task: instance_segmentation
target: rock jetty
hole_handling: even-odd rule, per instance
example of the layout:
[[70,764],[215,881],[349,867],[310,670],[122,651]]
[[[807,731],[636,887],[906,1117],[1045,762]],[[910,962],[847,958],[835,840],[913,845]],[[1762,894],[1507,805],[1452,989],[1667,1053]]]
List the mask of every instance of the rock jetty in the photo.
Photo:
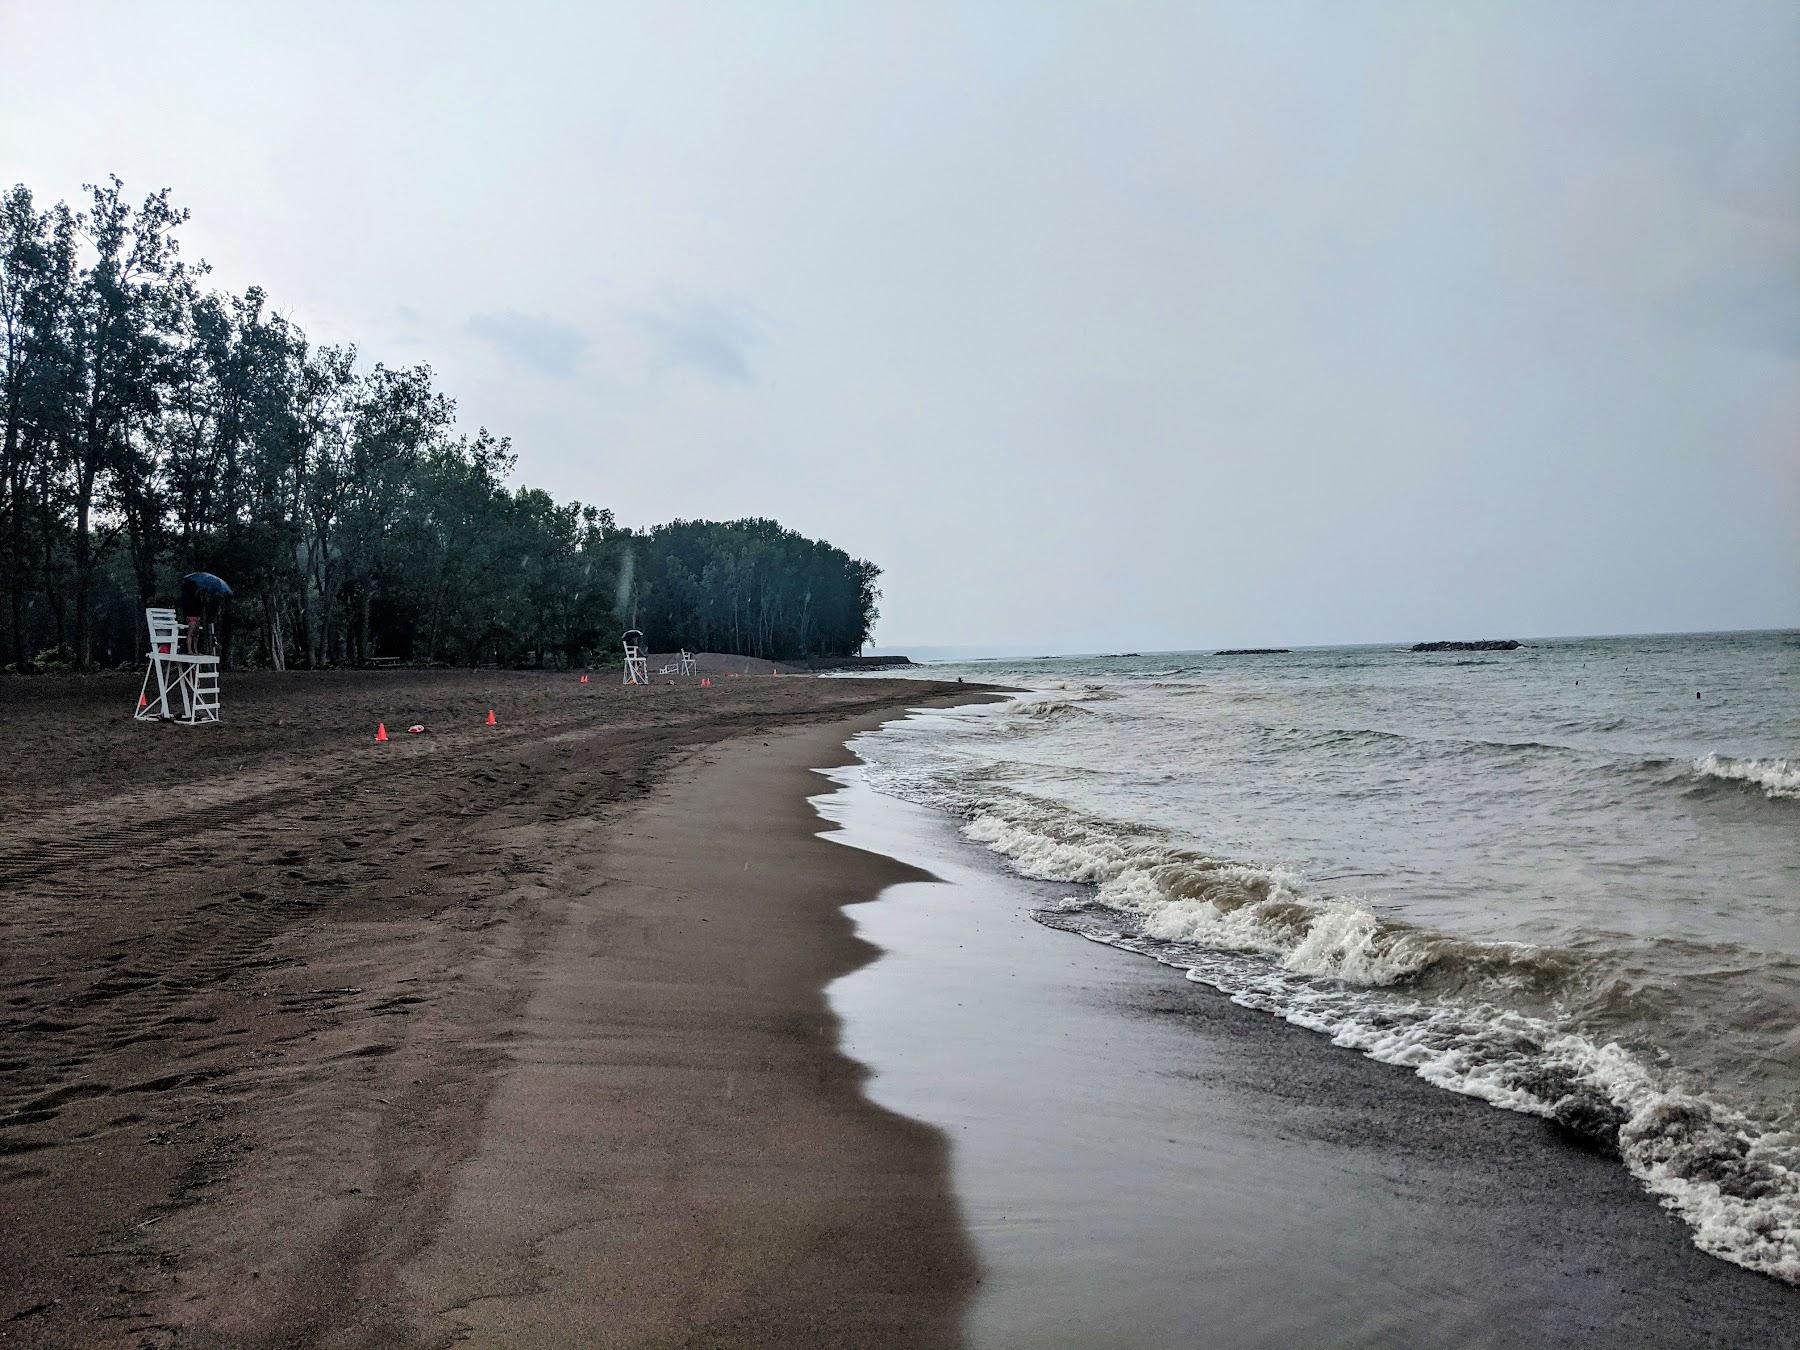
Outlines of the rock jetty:
[[815,672],[878,671],[911,668],[916,664],[906,655],[859,656],[811,658],[785,663],[791,667]]
[[1441,641],[1417,643],[1409,649],[1414,652],[1456,652],[1509,651],[1519,648],[1521,644],[1516,640],[1501,640],[1459,641]]

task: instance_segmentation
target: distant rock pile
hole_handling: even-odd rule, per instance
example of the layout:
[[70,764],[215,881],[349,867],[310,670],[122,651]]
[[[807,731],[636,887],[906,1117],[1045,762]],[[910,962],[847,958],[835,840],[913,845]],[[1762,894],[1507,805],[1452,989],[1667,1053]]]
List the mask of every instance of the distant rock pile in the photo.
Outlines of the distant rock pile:
[[1441,641],[1417,643],[1410,648],[1411,652],[1458,652],[1509,651],[1519,648],[1521,644],[1516,640],[1501,640],[1459,641]]
[[1292,649],[1278,648],[1246,648],[1244,649],[1226,649],[1215,652],[1214,656],[1234,656],[1284,654],[1290,653]]
[[916,664],[906,655],[889,655],[885,656],[859,656],[824,658],[813,658],[787,663],[791,666],[815,672],[876,671],[910,668]]

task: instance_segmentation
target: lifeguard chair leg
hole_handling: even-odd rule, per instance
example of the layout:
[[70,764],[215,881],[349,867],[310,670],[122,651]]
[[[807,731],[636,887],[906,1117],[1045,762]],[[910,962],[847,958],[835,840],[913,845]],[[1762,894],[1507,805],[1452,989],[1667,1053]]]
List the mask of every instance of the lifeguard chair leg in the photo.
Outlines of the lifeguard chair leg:
[[156,718],[164,720],[172,719],[174,715],[170,703],[170,691],[167,663],[152,657],[152,671],[156,679],[159,695],[155,705],[157,709]]

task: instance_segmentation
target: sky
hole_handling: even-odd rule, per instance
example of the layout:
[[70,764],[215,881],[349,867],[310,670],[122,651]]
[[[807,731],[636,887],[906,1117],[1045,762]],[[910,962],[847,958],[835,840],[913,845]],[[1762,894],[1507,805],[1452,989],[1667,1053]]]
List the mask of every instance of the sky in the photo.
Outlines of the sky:
[[1790,3],[1090,3],[164,4],[0,1],[0,177],[55,201],[115,172],[134,195],[167,185],[194,216],[181,237],[224,289],[258,285],[317,342],[356,342],[366,363],[430,363],[464,422],[514,438],[520,482],[612,508],[623,523],[770,515],[884,567],[879,643],[1079,651],[1800,626],[1800,8]]

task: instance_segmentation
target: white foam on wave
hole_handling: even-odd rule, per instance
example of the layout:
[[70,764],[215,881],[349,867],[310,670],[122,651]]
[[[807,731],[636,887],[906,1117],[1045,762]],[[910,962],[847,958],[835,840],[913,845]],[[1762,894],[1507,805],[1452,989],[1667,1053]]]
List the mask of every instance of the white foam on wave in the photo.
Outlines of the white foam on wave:
[[1378,917],[1363,901],[1346,897],[1314,902],[1299,895],[1299,877],[1285,868],[1254,866],[1180,853],[1159,840],[1088,825],[1073,818],[1032,820],[1016,803],[976,814],[963,828],[967,837],[1006,857],[1021,874],[1032,878],[1094,885],[1098,903],[1132,916],[1139,931],[1153,938],[1272,958],[1288,971],[1366,986],[1396,985],[1432,964],[1439,956],[1428,936]]
[[1125,839],[1059,838],[1012,822],[997,813],[985,812],[974,816],[964,825],[965,836],[1008,858],[1021,875],[1038,879],[1077,882],[1100,885],[1128,870],[1137,851]]
[[[1404,1066],[1438,1087],[1550,1120],[1613,1147],[1638,1181],[1687,1223],[1697,1246],[1711,1255],[1800,1285],[1800,1138],[1761,1125],[1699,1091],[1667,1081],[1617,1042],[1597,1041],[1551,1014],[1537,1017],[1505,1005],[1522,989],[1555,994],[1576,955],[1515,944],[1469,942],[1386,919],[1363,897],[1309,897],[1299,876],[1282,867],[1249,865],[1181,848],[1160,830],[1094,818],[1010,789],[985,757],[934,759],[931,747],[915,743],[910,754],[869,763],[877,787],[960,814],[966,836],[1003,857],[1022,876],[1091,887],[1040,916],[1045,922],[1161,961],[1249,1006],[1281,1017],[1383,1062]],[[1800,771],[1788,760],[1734,760],[1712,755],[1694,765],[1699,774],[1749,783],[1774,796],[1800,796]],[[1009,719],[986,720],[1002,708],[991,705],[965,731],[984,725],[1000,733]],[[1089,689],[1064,686],[1050,698],[1084,703]],[[1431,997],[1417,982],[1440,973]]]
[[1785,758],[1741,759],[1710,753],[1694,761],[1693,770],[1701,776],[1725,781],[1740,782],[1759,788],[1771,799],[1800,800],[1800,763]]
[[1491,1008],[1465,1010],[1452,1007],[1395,1023],[1352,1013],[1336,1024],[1317,1025],[1337,1042],[1381,1061],[1408,1066],[1432,1084],[1512,1110],[1567,1122],[1599,1117],[1616,1122],[1619,1155],[1638,1181],[1689,1224],[1695,1244],[1710,1254],[1793,1283],[1800,1283],[1800,1154],[1790,1136],[1762,1131],[1749,1120],[1701,1094],[1667,1089],[1636,1057],[1613,1041],[1601,1044],[1545,1020]]
[[[1433,1003],[1297,978],[1292,972],[1198,950],[1161,947],[1128,935],[1072,928],[1084,937],[1130,950],[1184,970],[1188,979],[1219,989],[1241,1005],[1270,1013],[1380,1061],[1409,1069],[1431,1084],[1505,1109],[1555,1120],[1587,1135],[1607,1134],[1633,1177],[1688,1224],[1695,1245],[1710,1255],[1800,1285],[1800,1138],[1759,1129],[1753,1122],[1703,1095],[1664,1086],[1634,1055],[1613,1041],[1601,1044],[1549,1021],[1487,1004]],[[1073,898],[1060,910],[1071,917],[1094,906]]]
[[1372,911],[1353,901],[1339,900],[1320,905],[1304,939],[1283,959],[1283,968],[1299,973],[1336,979],[1363,986],[1378,987],[1403,982],[1432,964],[1437,956],[1423,935],[1387,933]]
[[1464,942],[1385,920],[1359,897],[1308,898],[1294,872],[1186,854],[1153,835],[1002,795],[967,820],[965,835],[1002,855],[1024,876],[1089,885],[1092,893],[1064,900],[1045,920],[1184,969],[1190,978],[1386,1063],[1407,1067],[1432,1084],[1507,1109],[1554,1119],[1614,1147],[1636,1178],[1690,1225],[1696,1245],[1715,1256],[1800,1284],[1800,1141],[1769,1133],[1707,1097],[1666,1088],[1623,1046],[1597,1043],[1564,1025],[1488,1002],[1406,997],[1407,983],[1442,960],[1500,973],[1491,983],[1497,994],[1534,950]]
[[1092,716],[1092,710],[1083,707],[1080,701],[1062,699],[1044,698],[1027,701],[1022,700],[1009,704],[1006,710],[1012,715],[1040,719],[1051,719],[1069,715]]

